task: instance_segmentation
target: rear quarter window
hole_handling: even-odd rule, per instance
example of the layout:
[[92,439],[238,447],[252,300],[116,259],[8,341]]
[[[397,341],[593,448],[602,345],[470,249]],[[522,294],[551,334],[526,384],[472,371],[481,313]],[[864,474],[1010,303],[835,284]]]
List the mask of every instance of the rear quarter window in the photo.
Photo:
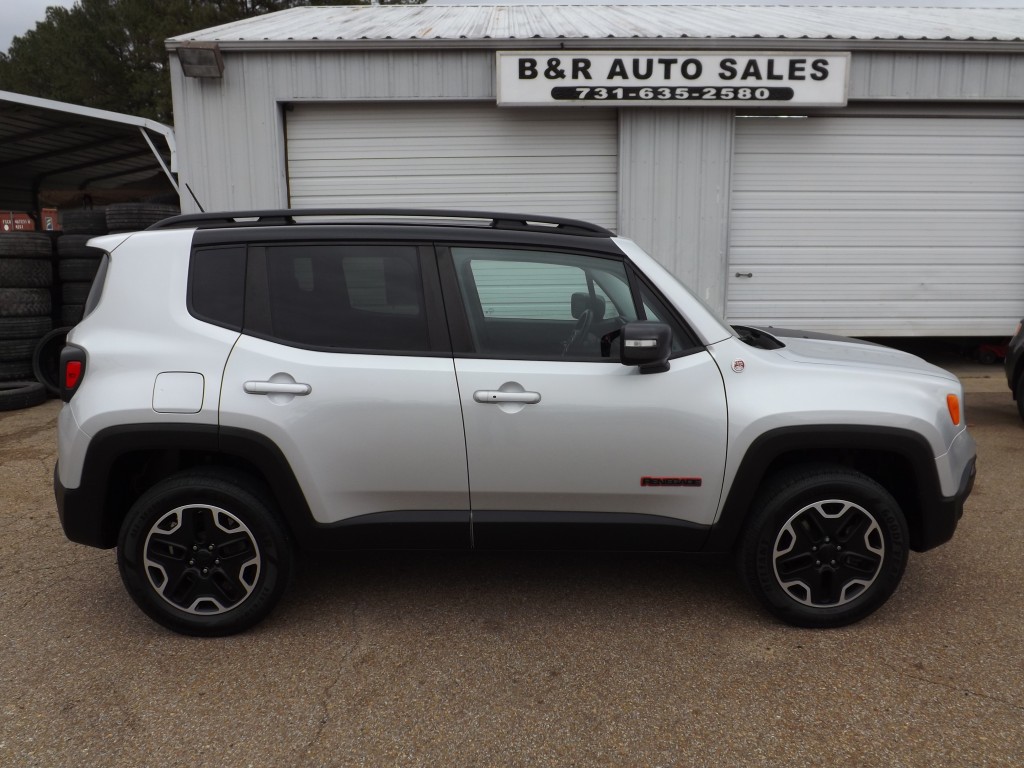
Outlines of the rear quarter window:
[[101,297],[108,269],[110,257],[108,253],[103,253],[100,259],[99,264],[83,309],[83,318],[92,312],[92,311],[98,304]]
[[241,332],[243,323],[246,258],[245,246],[225,246],[197,249],[192,253],[189,282],[189,308],[192,315],[201,320]]

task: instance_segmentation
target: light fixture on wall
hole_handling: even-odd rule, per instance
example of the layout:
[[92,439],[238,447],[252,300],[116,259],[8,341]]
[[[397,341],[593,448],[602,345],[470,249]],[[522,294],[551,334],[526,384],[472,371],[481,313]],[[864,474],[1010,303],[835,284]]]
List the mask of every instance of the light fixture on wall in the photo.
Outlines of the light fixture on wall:
[[186,77],[203,78],[222,78],[224,69],[224,64],[220,49],[217,43],[198,42],[191,42],[177,49],[177,54],[183,73]]

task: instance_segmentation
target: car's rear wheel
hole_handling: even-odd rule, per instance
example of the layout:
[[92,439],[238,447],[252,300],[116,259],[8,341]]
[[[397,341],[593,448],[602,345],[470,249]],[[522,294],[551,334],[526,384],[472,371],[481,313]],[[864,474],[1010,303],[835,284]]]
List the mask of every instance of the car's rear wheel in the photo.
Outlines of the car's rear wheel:
[[908,532],[905,518],[896,501],[882,486],[864,474],[842,467],[821,466],[788,472],[771,483],[759,497],[749,525],[741,541],[738,557],[739,570],[749,589],[774,615],[792,625],[811,627],[836,627],[858,621],[882,606],[899,585],[908,557]]
[[205,470],[181,473],[166,479],[146,491],[131,508],[120,531],[118,554],[119,569],[127,591],[145,613],[165,627],[184,634],[203,636],[229,635],[250,628],[267,615],[283,593],[292,568],[292,554],[288,538],[269,501],[269,493],[253,479],[230,471]]

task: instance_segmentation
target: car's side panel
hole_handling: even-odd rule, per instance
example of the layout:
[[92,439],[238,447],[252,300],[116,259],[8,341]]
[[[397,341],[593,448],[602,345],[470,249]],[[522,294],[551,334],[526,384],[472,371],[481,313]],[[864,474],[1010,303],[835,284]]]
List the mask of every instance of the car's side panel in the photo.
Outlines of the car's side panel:
[[[86,354],[85,373],[72,401],[65,405],[60,419],[59,445],[61,481],[65,487],[76,488],[82,480],[82,463],[91,437],[108,428],[128,424],[216,424],[223,367],[238,332],[199,321],[188,313],[185,303],[192,232],[185,230],[168,233],[139,233],[114,243],[121,243],[109,256],[104,288],[96,308],[68,333],[68,344],[82,348]],[[188,381],[188,393],[168,391],[167,381]]]
[[[720,372],[706,351],[672,360],[670,371],[648,375],[617,363],[464,359],[456,360],[466,431],[473,510],[612,512],[656,515],[708,526],[713,520],[720,498],[726,453],[726,404]],[[480,401],[479,391],[535,392],[540,400],[531,404]]]
[[[396,510],[469,509],[464,436],[453,362],[450,358],[329,353],[296,348],[243,335],[233,350],[225,371],[221,415],[222,427],[259,431],[280,447],[304,491],[315,521],[326,524],[365,514]],[[309,388],[305,395],[247,390],[247,383],[281,382]]]
[[107,428],[93,438],[86,459],[81,486],[66,488],[60,480],[60,464],[54,468],[54,491],[60,521],[68,539],[89,546],[108,548],[116,546],[122,519],[137,495],[155,482],[188,466],[217,467],[250,474],[254,482],[264,483],[291,536],[303,549],[318,550],[378,548],[415,549],[461,549],[470,547],[469,510],[409,510],[356,516],[333,524],[318,524],[313,518],[298,480],[281,449],[264,434],[237,428],[220,429],[211,425],[170,425],[138,424]]

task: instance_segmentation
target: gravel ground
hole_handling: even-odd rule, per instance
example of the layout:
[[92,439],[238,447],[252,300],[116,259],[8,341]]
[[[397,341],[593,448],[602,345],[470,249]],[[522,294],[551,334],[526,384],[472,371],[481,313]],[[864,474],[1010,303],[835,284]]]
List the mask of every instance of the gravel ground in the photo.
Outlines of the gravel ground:
[[933,552],[912,556],[902,587],[882,610],[854,627],[830,631],[798,630],[775,623],[747,597],[730,567],[663,556],[556,555],[360,555],[306,557],[290,592],[269,620],[243,636],[205,641],[173,635],[142,616],[121,588],[114,553],[67,543],[56,520],[51,485],[58,402],[0,415],[0,761],[2,766],[589,766],[1021,766],[1024,762],[1024,579],[1020,500],[1024,494],[1024,430],[998,368],[960,367],[968,392],[967,415],[980,448],[979,480],[955,539]]

